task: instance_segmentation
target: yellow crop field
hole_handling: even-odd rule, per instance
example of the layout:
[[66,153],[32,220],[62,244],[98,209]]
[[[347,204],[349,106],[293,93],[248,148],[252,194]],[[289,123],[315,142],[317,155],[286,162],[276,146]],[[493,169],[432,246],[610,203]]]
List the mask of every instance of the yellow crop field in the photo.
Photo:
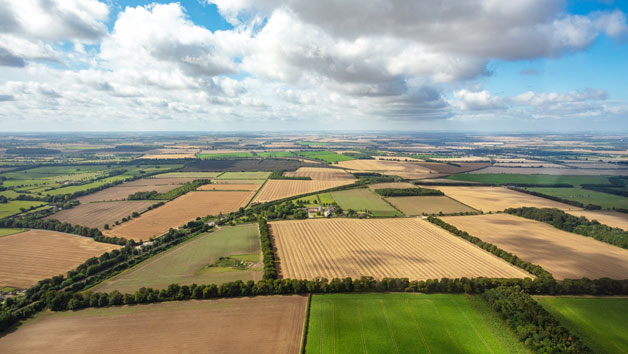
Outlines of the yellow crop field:
[[420,218],[399,218],[395,219],[317,219],[282,221],[269,223],[277,252],[281,277],[288,278],[311,279],[317,277],[336,278],[370,276],[380,279],[387,277],[406,277],[412,280],[422,280],[438,278],[481,277],[519,278],[532,277],[528,273]]
[[297,195],[319,191],[344,185],[351,184],[353,180],[339,180],[335,181],[313,180],[268,180],[255,198],[254,202],[265,202],[284,198]]
[[378,160],[367,160],[357,159],[359,160],[342,161],[338,163],[338,166],[359,172],[374,172],[398,176],[409,179],[417,179],[429,177],[434,177],[440,174],[422,166],[415,162]]
[[596,220],[602,224],[604,224],[613,227],[621,228],[628,231],[628,215],[624,213],[615,212],[609,211],[600,211],[578,210],[573,210],[568,212],[573,215],[578,217],[583,216],[590,220]]
[[292,177],[309,177],[313,180],[322,180],[326,181],[341,180],[355,180],[354,176],[344,170],[340,169],[326,168],[306,167],[302,167],[293,172],[285,172],[283,176]]

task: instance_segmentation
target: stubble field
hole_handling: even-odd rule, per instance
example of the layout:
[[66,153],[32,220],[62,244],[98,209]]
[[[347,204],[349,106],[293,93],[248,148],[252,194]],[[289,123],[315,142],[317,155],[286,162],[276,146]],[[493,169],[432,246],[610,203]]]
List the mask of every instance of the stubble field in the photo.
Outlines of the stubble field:
[[290,177],[309,177],[313,180],[322,180],[326,181],[343,180],[355,180],[354,176],[342,169],[324,168],[302,167],[293,172],[285,172],[283,176]]
[[409,179],[415,179],[438,176],[439,174],[414,162],[413,162],[378,160],[353,160],[349,161],[342,161],[338,163],[338,166],[359,172],[376,172],[390,175],[394,175]]
[[445,196],[405,196],[401,197],[390,197],[385,199],[408,216],[416,216],[425,214],[429,215],[442,213],[446,214],[450,214],[462,212],[475,212],[475,210],[457,201]]
[[265,202],[284,198],[328,189],[349,184],[352,184],[351,180],[326,181],[322,180],[268,180],[262,188],[255,198],[254,202]]
[[16,234],[0,237],[0,287],[9,286],[21,288],[27,288],[35,284],[40,280],[65,273],[81,264],[90,257],[99,256],[104,253],[120,247],[120,246],[93,241],[91,238],[44,230],[32,230]]
[[197,190],[210,191],[256,191],[260,188],[261,184],[251,184],[253,183],[245,184],[215,184],[211,183],[213,184],[208,184],[200,186]]
[[551,273],[557,279],[578,279],[584,277],[594,279],[608,277],[615,279],[628,279],[628,250],[607,244],[594,239],[563,231],[544,223],[507,214],[493,214],[491,215],[461,216],[444,217],[443,220],[468,233],[518,256],[524,260],[541,266]]
[[104,232],[106,235],[138,240],[147,240],[155,236],[159,236],[165,233],[171,228],[177,228],[198,217],[230,213],[247,204],[254,192],[246,191],[242,192],[236,191],[200,191],[198,192],[190,192],[162,206],[145,213],[140,216]]
[[94,228],[103,229],[104,224],[108,224],[111,226],[117,221],[129,216],[134,212],[143,212],[150,206],[158,202],[154,200],[149,200],[145,201],[123,201],[99,202],[80,204],[70,209],[66,209],[51,215],[46,219],[56,219],[60,221],[69,223],[73,225],[79,225]]
[[262,296],[264,297],[159,303],[144,305],[85,309],[80,311],[59,313],[46,312],[20,326],[17,330],[0,338],[0,347],[7,353],[47,353],[54,354],[77,353],[191,353],[297,353],[300,347],[307,298],[303,296]]
[[628,214],[624,213],[609,211],[601,211],[579,210],[572,211],[568,213],[578,217],[582,216],[586,217],[589,221],[596,220],[602,224],[623,229],[628,231]]
[[426,221],[416,218],[396,219],[317,219],[271,222],[270,226],[278,256],[280,276],[284,278],[311,279],[318,277],[335,278],[370,276],[380,279],[387,277],[408,278],[412,280],[422,280],[440,278],[478,277],[482,276],[489,277],[522,278],[531,276],[527,273]]

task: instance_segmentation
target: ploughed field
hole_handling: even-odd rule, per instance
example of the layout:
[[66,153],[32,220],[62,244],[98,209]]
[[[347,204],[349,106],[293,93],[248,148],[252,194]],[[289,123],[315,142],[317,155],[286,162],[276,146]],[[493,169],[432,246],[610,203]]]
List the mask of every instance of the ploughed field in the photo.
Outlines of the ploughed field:
[[133,212],[143,212],[150,206],[158,202],[155,200],[144,200],[142,201],[121,201],[99,202],[80,204],[70,209],[66,209],[46,217],[48,219],[56,219],[60,221],[69,223],[73,225],[78,225],[102,229],[105,224],[113,225],[116,221],[120,221],[122,218],[130,216]]
[[487,305],[479,297],[464,295],[438,294],[414,294],[393,293],[389,294],[343,294],[313,295],[311,304],[306,349],[306,353],[434,353],[526,353],[524,346]]
[[431,188],[440,190],[450,197],[475,209],[486,212],[491,211],[502,211],[508,208],[516,208],[524,206],[542,208],[555,208],[563,210],[574,210],[580,208],[546,199],[519,192],[503,187],[481,187],[437,186],[429,186],[426,188]]
[[[216,231],[200,235],[169,250],[153,257],[143,262],[113,278],[109,279],[91,290],[99,292],[109,292],[115,290],[132,293],[142,287],[151,287],[155,289],[165,288],[169,285],[175,283],[182,285],[215,283],[219,285],[225,282],[236,281],[261,280],[263,274],[262,270],[260,246],[257,224],[244,224],[239,226],[229,227],[223,227]],[[217,258],[231,255],[231,259],[245,260],[249,266],[244,269],[221,266],[213,266]]]
[[557,297],[539,296],[534,299],[560,321],[562,325],[580,337],[586,345],[597,353],[628,353],[628,316],[628,298],[622,297]]
[[428,215],[441,213],[448,214],[463,212],[475,212],[475,210],[455,200],[445,196],[404,196],[400,197],[389,197],[385,199],[408,216],[416,216],[426,214]]
[[409,278],[411,280],[423,280],[441,278],[480,277],[519,278],[532,277],[530,274],[426,221],[416,218],[396,218],[394,219],[318,219],[271,222],[270,227],[278,260],[279,271],[281,278],[312,279],[317,277],[336,278],[370,276],[380,279],[387,277]]
[[256,202],[265,202],[284,198],[328,189],[349,184],[350,184],[354,181],[345,179],[345,180],[328,181],[324,180],[268,180],[264,185],[257,195],[254,200]]
[[302,296],[261,296],[263,297],[176,302],[102,308],[91,308],[73,312],[56,313],[48,311],[26,322],[15,331],[0,337],[0,348],[7,353],[48,353],[52,354],[79,353],[239,353],[298,353],[301,341],[307,297]]
[[138,240],[147,240],[152,237],[164,234],[171,228],[179,227],[196,218],[211,215],[226,214],[237,210],[247,204],[254,192],[248,191],[200,191],[198,192],[190,192],[169,202],[164,205],[147,212],[140,216],[104,232],[106,235]]
[[61,274],[73,269],[88,259],[119,248],[121,246],[97,242],[90,238],[58,232],[43,230],[31,230],[1,237],[0,238],[0,287],[9,286],[20,288],[27,288],[35,284],[40,280]]
[[557,279],[578,279],[584,277],[594,279],[606,277],[617,279],[628,279],[628,250],[624,249],[587,237],[557,229],[548,224],[507,214],[484,214],[486,215],[444,217],[443,220],[470,234],[518,256],[524,260],[541,266],[548,271]]

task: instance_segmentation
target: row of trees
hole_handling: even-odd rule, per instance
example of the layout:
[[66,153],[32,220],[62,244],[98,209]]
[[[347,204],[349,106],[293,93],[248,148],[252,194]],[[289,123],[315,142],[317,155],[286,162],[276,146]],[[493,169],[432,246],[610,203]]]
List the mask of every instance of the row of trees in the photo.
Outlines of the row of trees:
[[497,256],[518,267],[523,269],[540,278],[553,279],[553,275],[540,266],[523,260],[516,256],[490,243],[482,241],[482,240],[465,232],[460,230],[454,226],[434,216],[429,216],[427,220],[439,226],[453,234],[460,237]]
[[264,274],[263,277],[264,280],[273,279],[277,279],[278,275],[272,241],[268,224],[265,219],[260,219],[258,222],[262,253],[263,253]]
[[284,171],[282,170],[274,170],[269,177],[269,179],[293,180],[311,180],[311,177],[307,176],[285,176],[283,175]]
[[100,242],[124,245],[128,243],[133,244],[133,241],[117,237],[104,236],[97,228],[91,228],[84,226],[74,225],[56,220],[57,219],[38,219],[32,215],[17,219],[0,219],[0,227],[7,228],[18,228],[41,229],[69,233],[92,238],[96,241]]
[[521,341],[534,353],[592,353],[591,349],[586,346],[579,338],[565,328],[549,313],[544,309],[528,294],[518,286],[510,287],[501,286],[494,289],[487,290],[482,297],[490,305],[493,310],[499,314],[516,334]]
[[546,194],[530,190],[517,188],[516,191],[547,199],[574,206],[586,209],[587,210],[601,210],[602,208],[601,206],[592,204],[586,204],[576,201],[563,198],[556,196]]
[[424,188],[416,187],[418,188],[391,188],[375,189],[376,193],[385,197],[411,196],[444,196],[443,192],[439,190]]
[[195,190],[199,187],[203,185],[210,184],[212,180],[204,179],[198,179],[200,180],[195,180],[191,182],[188,182],[183,185],[172,190],[164,193],[160,193],[156,195],[154,195],[149,199],[154,200],[172,200],[178,197],[187,193]]
[[510,208],[505,210],[505,212],[511,214],[546,223],[562,230],[590,237],[603,242],[623,248],[628,249],[628,231],[619,228],[615,228],[601,224],[595,220],[591,221],[583,217],[577,217],[557,209],[547,208],[523,207],[521,208]]

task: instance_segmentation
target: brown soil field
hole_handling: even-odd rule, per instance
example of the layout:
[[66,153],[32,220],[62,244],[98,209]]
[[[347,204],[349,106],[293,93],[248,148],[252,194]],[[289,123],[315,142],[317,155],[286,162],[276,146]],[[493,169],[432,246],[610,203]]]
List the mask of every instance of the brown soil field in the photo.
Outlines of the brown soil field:
[[473,208],[486,212],[491,211],[502,211],[510,207],[516,208],[525,206],[543,208],[557,208],[563,210],[579,210],[579,208],[569,205],[511,190],[504,187],[488,187],[432,186],[428,186],[425,188],[431,188],[440,190],[450,197]]
[[272,222],[270,225],[275,244],[281,277],[287,278],[310,279],[317,277],[336,278],[370,276],[380,279],[387,277],[406,277],[412,280],[422,280],[438,278],[480,277],[478,276],[515,278],[532,277],[528,273],[516,267],[420,218],[370,219],[341,219],[333,218]]
[[208,184],[200,186],[197,190],[202,191],[230,191],[228,190],[235,191],[256,191],[260,188],[261,184]]
[[421,166],[442,174],[454,174],[466,172],[484,168],[491,164],[484,162],[466,162],[456,163],[460,166],[451,165],[443,163],[429,162],[422,162],[418,164]]
[[301,342],[307,297],[303,296],[260,296],[262,297],[174,302],[104,308],[91,308],[73,312],[53,312],[47,311],[33,319],[27,321],[15,331],[0,337],[0,346],[5,353],[49,353],[53,354],[76,353],[176,353],[298,353]]
[[297,195],[319,191],[352,183],[352,180],[331,181],[309,180],[268,180],[254,199],[254,202],[265,202],[284,198]]
[[90,194],[77,198],[82,204],[87,203],[105,201],[114,201],[125,200],[131,194],[142,191],[156,191],[160,193],[167,192],[180,186],[178,185],[167,184],[165,185],[143,186],[115,186]]
[[615,212],[609,211],[597,211],[579,210],[569,211],[570,215],[571,214],[578,217],[583,216],[590,220],[596,220],[602,224],[604,224],[613,227],[621,228],[628,231],[628,215],[624,213]]
[[408,188],[417,188],[417,186],[413,184],[405,182],[391,182],[387,183],[382,183],[372,184],[368,187],[372,190],[378,189],[393,188],[399,188],[403,189]]
[[35,284],[40,280],[65,273],[75,268],[89,258],[120,248],[120,246],[94,241],[90,238],[46,230],[32,230],[6,236],[0,237],[0,287],[11,286],[22,288],[27,288]]
[[155,236],[159,236],[165,233],[171,228],[177,228],[198,217],[230,213],[247,204],[255,192],[247,191],[242,192],[236,191],[200,191],[198,192],[190,192],[162,206],[147,212],[140,216],[104,232],[105,235],[137,240],[147,240]]
[[416,216],[425,214],[429,215],[442,213],[446,214],[450,214],[462,212],[474,212],[477,211],[457,201],[445,196],[406,196],[402,197],[394,197],[384,198],[407,216]]
[[607,244],[591,238],[559,230],[548,224],[507,214],[444,217],[443,220],[468,233],[518,256],[524,260],[541,266],[551,273],[557,279],[578,279],[584,277],[595,279],[605,277],[616,279],[628,279],[628,250]]
[[129,216],[134,212],[143,212],[150,206],[158,202],[155,200],[150,200],[146,201],[122,201],[100,202],[80,204],[70,209],[63,210],[47,217],[47,219],[56,219],[60,221],[69,223],[73,225],[78,225],[101,229],[103,229],[104,224],[112,225],[123,218]]
[[305,167],[301,167],[293,172],[285,172],[283,176],[292,177],[311,177],[312,180],[321,180],[325,181],[344,180],[355,180],[354,176],[342,169],[322,168]]
[[415,162],[376,160],[353,160],[349,161],[342,161],[338,163],[338,166],[359,172],[375,172],[398,176],[409,179],[415,179],[440,176],[438,173],[426,168]]
[[141,156],[140,159],[193,159],[197,156],[193,153],[181,153],[179,154],[154,154]]

